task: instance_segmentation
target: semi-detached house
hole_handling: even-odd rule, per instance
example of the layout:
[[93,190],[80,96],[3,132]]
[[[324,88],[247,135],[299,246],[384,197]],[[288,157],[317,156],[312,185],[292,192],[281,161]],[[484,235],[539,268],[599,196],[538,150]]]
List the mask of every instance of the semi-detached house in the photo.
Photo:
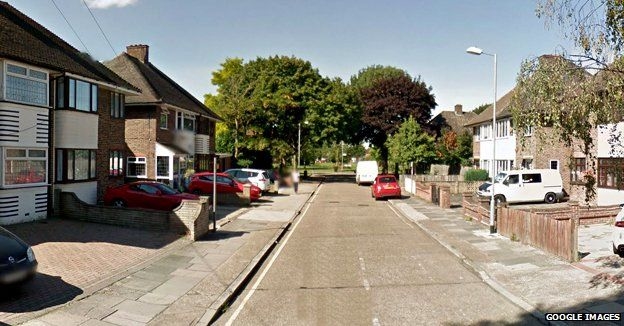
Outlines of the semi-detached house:
[[[128,81],[142,90],[140,95],[126,97],[126,110],[125,137],[129,152],[126,158],[127,168],[124,173],[127,179],[153,179],[176,187],[180,185],[182,179],[190,170],[199,171],[210,170],[215,156],[215,142],[216,122],[222,119],[150,62],[148,45],[129,45],[126,51],[110,61],[104,63],[108,67]],[[125,163],[118,161],[115,166],[122,167]]]
[[87,55],[82,53],[42,26],[5,2],[0,3],[0,224],[10,224],[45,218],[51,211],[54,189],[74,192],[86,202],[95,203],[105,186],[121,183],[123,179],[108,179],[110,144],[117,143],[121,147],[125,146],[124,138],[113,132],[117,112],[123,108],[124,95],[139,94],[139,90]]

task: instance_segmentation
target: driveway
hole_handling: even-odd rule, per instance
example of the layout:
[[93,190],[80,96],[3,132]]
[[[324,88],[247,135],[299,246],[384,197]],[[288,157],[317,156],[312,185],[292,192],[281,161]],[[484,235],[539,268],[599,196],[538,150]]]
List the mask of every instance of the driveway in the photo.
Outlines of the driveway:
[[89,293],[107,284],[115,278],[122,277],[127,270],[148,259],[157,257],[168,248],[186,241],[171,233],[145,231],[120,227],[59,219],[51,219],[43,221],[7,226],[6,228],[17,235],[32,246],[39,263],[39,273],[33,281],[19,289],[8,291],[4,290],[0,291],[0,323],[18,323],[26,318],[28,313],[56,306],[67,302],[84,293]]

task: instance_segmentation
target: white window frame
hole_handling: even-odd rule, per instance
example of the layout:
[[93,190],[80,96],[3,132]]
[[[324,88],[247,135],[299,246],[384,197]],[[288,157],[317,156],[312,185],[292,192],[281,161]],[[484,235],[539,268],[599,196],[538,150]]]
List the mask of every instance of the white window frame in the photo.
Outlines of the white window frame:
[[[48,161],[49,155],[47,148],[18,147],[3,147],[0,152],[2,155],[2,160],[1,164],[2,170],[0,183],[3,188],[18,188],[39,186],[43,186],[47,185],[48,175]],[[45,176],[43,182],[36,183],[32,183],[12,184],[8,185],[5,183],[6,179],[6,160],[20,160],[45,161]],[[11,149],[22,150],[26,150],[26,156],[22,157],[16,157],[8,158],[6,152]],[[45,152],[45,157],[30,157],[29,152],[31,150],[40,150]]]
[[524,133],[524,136],[532,136],[533,134],[533,126],[526,126]]
[[[127,157],[126,160],[126,176],[129,177],[143,178],[147,178],[147,162],[146,157]],[[144,172],[145,170],[145,174],[141,175],[134,175],[130,174],[131,169],[129,167],[130,164],[143,164],[145,167]]]
[[508,120],[504,120],[500,121],[497,121],[496,124],[497,124],[496,133],[497,138],[504,138],[509,136],[509,127]]
[[[156,179],[171,179],[172,171],[172,158],[171,156],[159,155],[160,156],[156,156],[155,173]],[[167,175],[159,175],[158,172],[158,158],[161,157],[166,157],[167,159],[167,164],[168,168]]]
[[[196,132],[197,128],[197,124],[196,115],[180,111],[176,111],[176,130],[183,130],[189,132]],[[193,122],[193,129],[192,131],[184,129],[184,126],[185,120],[192,120]]]
[[[47,70],[32,66],[12,61],[5,61],[3,67],[4,71],[3,78],[3,97],[5,100],[12,101],[29,105],[42,106],[50,107],[49,99],[50,94],[50,78],[49,73]],[[45,104],[34,103],[21,101],[13,99],[9,99],[7,96],[7,76],[12,76],[29,80],[40,82],[45,82],[46,86],[46,91]],[[18,67],[23,68],[27,70],[26,75],[24,75],[8,72],[8,66],[11,65]],[[30,70],[46,74],[46,78],[45,80],[30,76]]]

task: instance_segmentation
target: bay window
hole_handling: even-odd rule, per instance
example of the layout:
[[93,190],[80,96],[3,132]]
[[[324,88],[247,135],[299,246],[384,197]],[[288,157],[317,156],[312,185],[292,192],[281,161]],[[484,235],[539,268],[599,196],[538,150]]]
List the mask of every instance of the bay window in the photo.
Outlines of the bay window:
[[624,158],[598,158],[598,187],[601,188],[622,189],[624,178],[623,174],[624,170]]
[[71,78],[62,77],[57,79],[56,83],[57,85],[57,108],[73,109],[86,112],[97,112],[98,100],[98,85]]
[[21,185],[42,184],[46,184],[47,166],[47,150],[43,149],[11,148],[4,148],[3,185],[8,186]]
[[177,130],[195,131],[195,125],[196,119],[195,115],[190,114],[181,112],[177,112],[176,127]]
[[109,176],[122,176],[124,173],[124,163],[123,153],[120,151],[110,151],[109,154]]
[[56,181],[61,182],[85,181],[96,180],[96,150],[88,149],[57,149],[56,154]]
[[5,98],[13,101],[43,106],[48,106],[48,75],[46,72],[29,68],[24,66],[7,63],[6,66],[6,75]]

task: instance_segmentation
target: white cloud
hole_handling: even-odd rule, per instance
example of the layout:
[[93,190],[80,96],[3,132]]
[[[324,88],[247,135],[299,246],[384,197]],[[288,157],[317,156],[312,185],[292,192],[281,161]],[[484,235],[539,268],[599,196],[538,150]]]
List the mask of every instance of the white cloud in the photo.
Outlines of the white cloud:
[[99,9],[106,9],[112,7],[119,7],[119,8],[134,4],[138,2],[138,0],[85,0],[87,4],[90,8]]

